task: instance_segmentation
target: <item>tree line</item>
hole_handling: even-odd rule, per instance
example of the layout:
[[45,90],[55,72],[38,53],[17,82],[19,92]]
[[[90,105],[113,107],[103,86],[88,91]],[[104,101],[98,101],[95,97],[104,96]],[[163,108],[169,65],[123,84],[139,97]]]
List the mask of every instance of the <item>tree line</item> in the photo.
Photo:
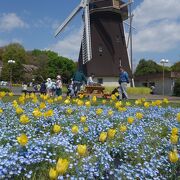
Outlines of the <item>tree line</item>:
[[[152,74],[161,73],[163,70],[163,66],[156,63],[155,61],[151,60],[141,59],[138,64],[136,70],[134,74],[136,76],[140,76]],[[167,72],[173,71],[176,72],[180,72],[180,61],[178,61],[173,65],[171,67],[167,66],[164,67],[164,71]]]
[[[35,79],[35,81],[40,81],[45,80],[49,77],[53,79],[55,79],[57,75],[58,74],[59,74],[63,77],[63,81],[66,82],[71,78],[76,70],[77,64],[77,63],[72,60],[62,56],[60,56],[56,53],[52,51],[48,50],[43,50],[35,49],[31,51],[26,51],[22,45],[17,43],[13,43],[8,45],[1,48],[0,49],[0,62],[1,60],[3,65],[1,75],[1,80],[9,81],[9,79],[11,68],[12,70],[12,80],[16,83],[24,81],[32,81],[32,79]],[[13,59],[16,63],[12,64],[8,63],[8,59],[9,60]],[[28,67],[29,65],[30,69],[28,72],[24,66]]]

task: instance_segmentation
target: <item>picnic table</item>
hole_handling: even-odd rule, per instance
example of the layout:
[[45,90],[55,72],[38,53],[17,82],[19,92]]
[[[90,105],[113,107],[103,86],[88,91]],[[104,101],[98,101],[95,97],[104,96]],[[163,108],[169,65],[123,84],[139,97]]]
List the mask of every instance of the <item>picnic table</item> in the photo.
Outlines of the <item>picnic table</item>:
[[85,86],[85,89],[79,92],[78,94],[82,94],[86,96],[89,96],[92,95],[90,96],[94,95],[100,97],[105,97],[106,99],[106,94],[104,93],[105,87],[100,85],[94,85],[90,86]]

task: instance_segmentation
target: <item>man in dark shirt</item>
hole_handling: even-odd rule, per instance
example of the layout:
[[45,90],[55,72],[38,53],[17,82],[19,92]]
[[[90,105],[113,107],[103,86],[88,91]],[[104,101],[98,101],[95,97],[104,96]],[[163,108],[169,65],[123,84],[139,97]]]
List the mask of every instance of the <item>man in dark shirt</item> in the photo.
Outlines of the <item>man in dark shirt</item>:
[[80,88],[82,85],[84,81],[86,85],[87,81],[85,76],[81,70],[77,70],[79,71],[76,71],[73,77],[73,87],[75,95],[80,91]]
[[128,99],[127,88],[127,83],[129,83],[129,79],[128,74],[126,71],[125,72],[122,66],[120,66],[119,69],[120,70],[119,77],[120,91],[121,96],[122,94],[122,99]]

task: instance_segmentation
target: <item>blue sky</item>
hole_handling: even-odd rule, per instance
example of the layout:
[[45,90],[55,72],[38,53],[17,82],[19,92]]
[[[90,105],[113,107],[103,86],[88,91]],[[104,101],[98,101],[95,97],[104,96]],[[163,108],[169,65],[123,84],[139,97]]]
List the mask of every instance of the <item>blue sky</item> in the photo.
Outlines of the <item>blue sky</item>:
[[[77,60],[78,56],[82,32],[82,26],[81,13],[75,18],[73,20],[61,35],[54,39],[54,33],[56,29],[77,5],[79,4],[80,0],[31,0],[27,1],[23,0],[0,0],[0,47],[12,42],[19,42],[24,46],[26,50],[31,50],[35,48],[42,49],[50,49],[55,51],[64,56]],[[133,9],[134,14],[133,25],[136,29],[133,33],[133,57],[134,65],[136,65],[140,58],[153,59],[158,63],[162,58],[169,59],[169,66],[180,59],[180,0],[172,0],[168,1],[160,0],[134,0]]]

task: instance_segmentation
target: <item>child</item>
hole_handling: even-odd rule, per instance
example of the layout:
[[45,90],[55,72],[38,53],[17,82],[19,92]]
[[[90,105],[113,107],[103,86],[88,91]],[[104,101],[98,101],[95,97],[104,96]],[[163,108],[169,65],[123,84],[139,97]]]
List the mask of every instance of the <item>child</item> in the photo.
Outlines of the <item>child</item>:
[[71,83],[68,85],[67,90],[68,88],[67,95],[68,96],[72,97],[71,98],[75,96],[75,95],[73,87],[73,81],[71,79]]

